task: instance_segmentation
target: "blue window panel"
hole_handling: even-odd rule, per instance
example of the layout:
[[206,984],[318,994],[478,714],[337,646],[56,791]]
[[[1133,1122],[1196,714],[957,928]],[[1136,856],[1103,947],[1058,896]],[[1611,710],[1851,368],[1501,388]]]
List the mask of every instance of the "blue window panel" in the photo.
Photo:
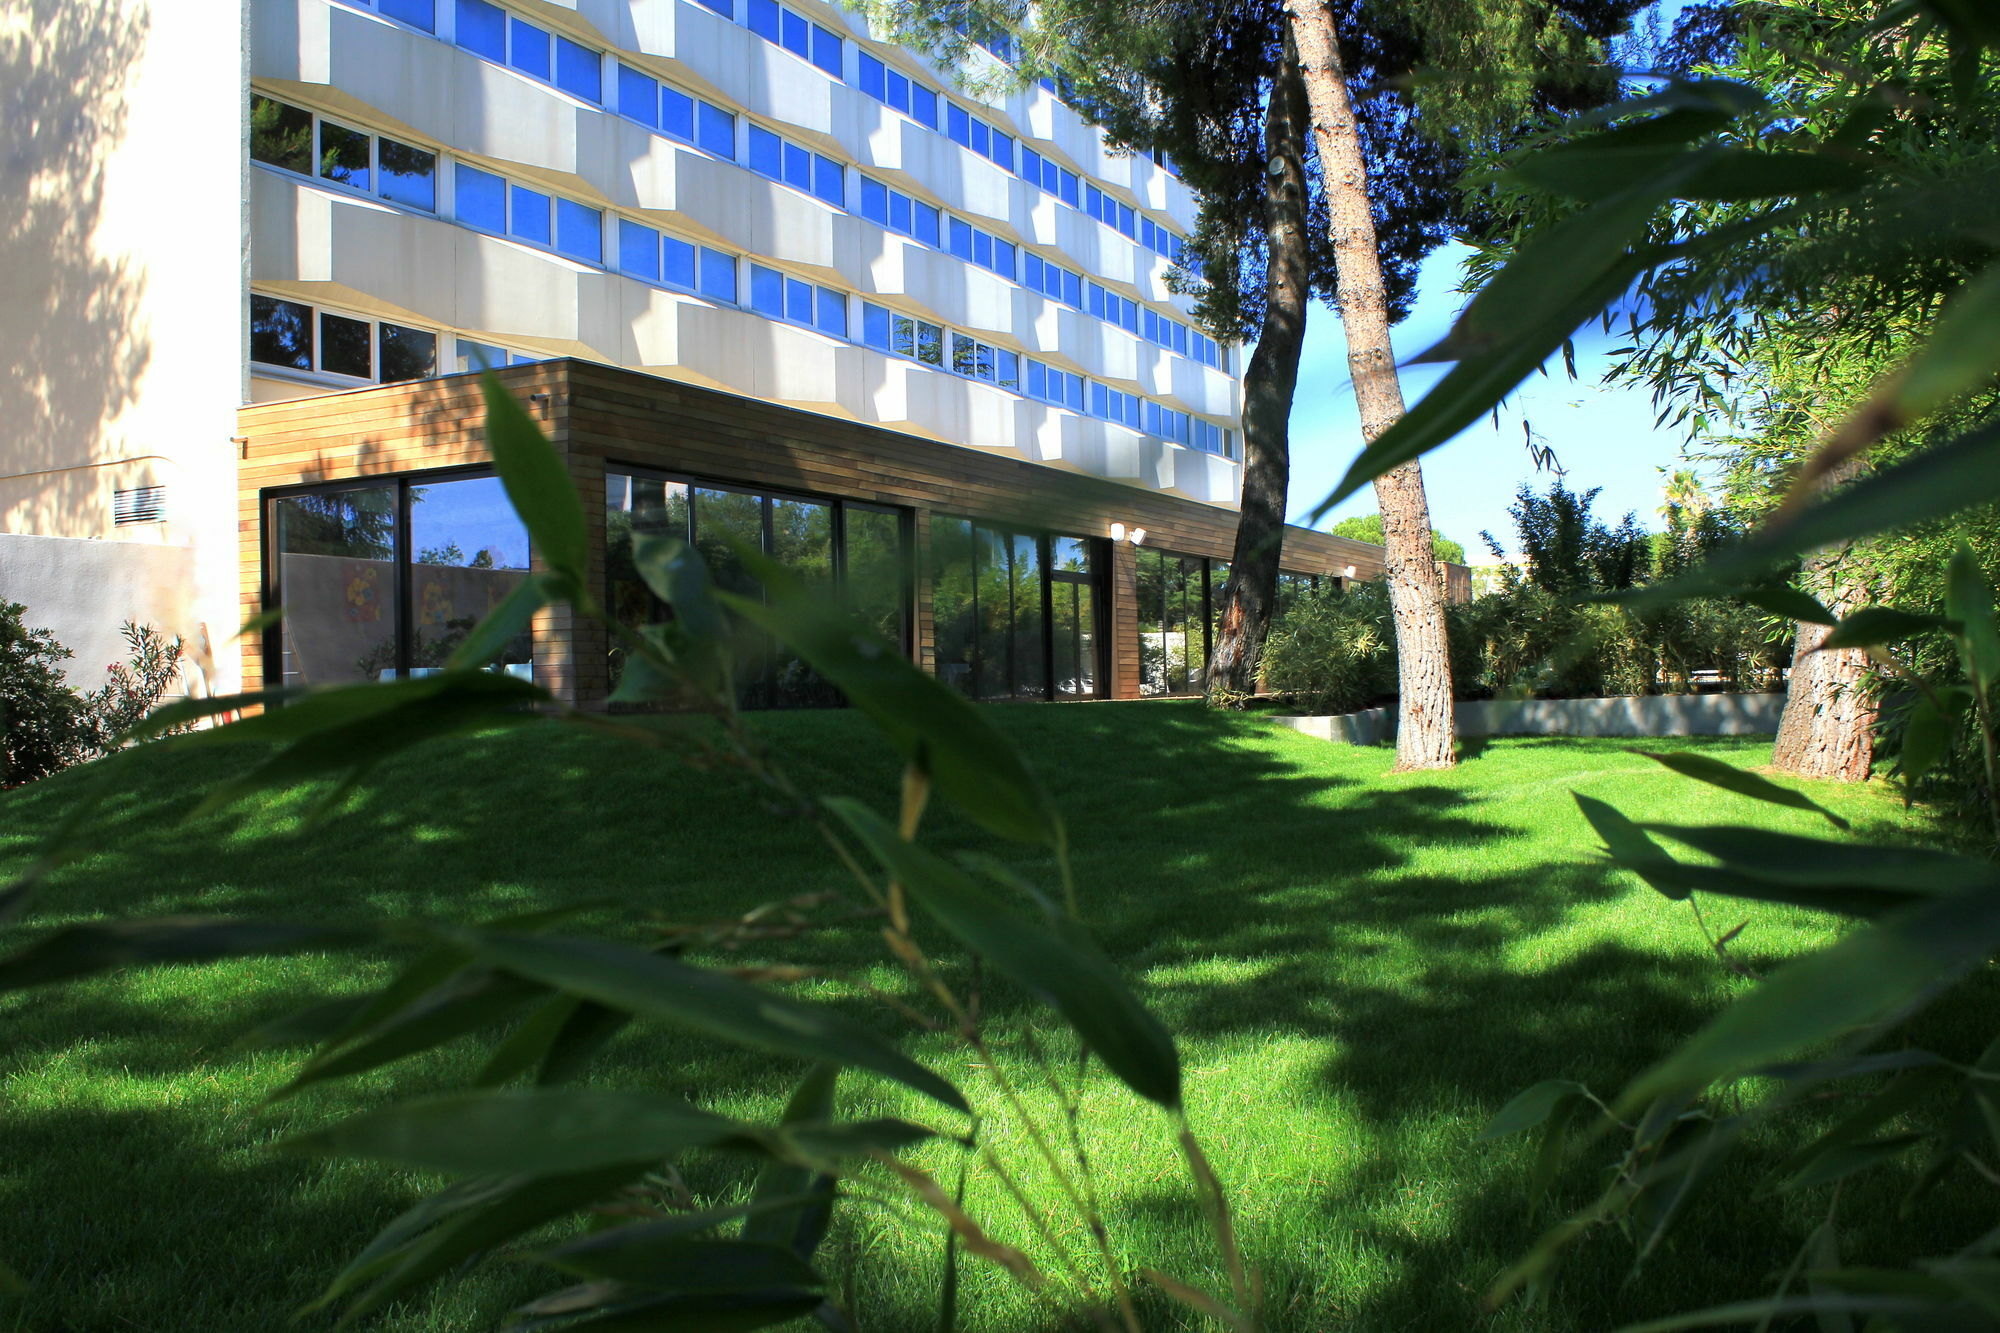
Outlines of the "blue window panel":
[[837,207],[845,207],[844,175],[841,164],[825,157],[815,155],[813,162],[813,183],[812,192],[821,199]]
[[1173,350],[1182,355],[1186,355],[1188,351],[1188,331],[1187,326],[1176,324],[1173,330]]
[[1012,137],[996,129],[991,132],[991,145],[987,153],[988,157],[1011,172],[1014,168],[1014,158],[1015,142]]
[[735,119],[732,114],[706,102],[699,102],[697,106],[698,131],[696,141],[701,149],[723,158],[735,160]]
[[780,6],[773,0],[748,0],[747,24],[753,32],[776,44],[780,39]]
[[973,238],[973,262],[979,266],[990,270],[993,266],[994,256],[994,240],[992,236],[982,231],[975,231]]
[[427,32],[435,32],[435,0],[380,0],[380,10],[383,15]]
[[733,0],[698,0],[701,4],[715,12],[733,21],[735,17],[735,8]]
[[861,92],[880,101],[887,101],[886,68],[881,61],[864,51],[858,54],[858,81]]
[[887,102],[892,108],[907,114],[911,113],[911,99],[912,85],[907,76],[891,70],[887,75]]
[[661,237],[663,257],[661,272],[663,281],[667,284],[691,290],[696,289],[696,248],[692,243],[667,235]]
[[493,62],[502,64],[506,62],[506,30],[507,16],[503,10],[485,0],[457,0],[456,17],[456,37],[459,45]]
[[803,58],[810,58],[810,24],[803,16],[789,9],[783,9],[781,13],[782,47]]
[[510,200],[510,234],[521,239],[548,246],[552,241],[550,197],[522,186],[512,185],[509,190]]
[[891,229],[907,236],[914,231],[913,216],[913,202],[910,197],[899,192],[889,192],[889,225]]
[[384,198],[429,212],[435,211],[438,165],[436,155],[384,137],[379,140],[380,190]]
[[968,146],[980,155],[985,156],[990,153],[990,131],[986,123],[975,119],[970,122],[970,134]]
[[594,105],[602,102],[602,58],[598,53],[559,35],[556,39],[555,83],[558,88]]
[[1073,207],[1078,206],[1079,177],[1074,173],[1064,170],[1061,175],[1061,186],[1060,195],[1061,201]]
[[785,319],[811,326],[815,316],[814,285],[797,279],[787,278],[785,282]]
[[1082,309],[1082,283],[1080,275],[1072,271],[1064,270],[1061,275],[1062,292],[1061,299],[1066,303],[1077,308]]
[[657,130],[660,126],[660,87],[654,79],[621,63],[618,68],[616,83],[619,113]]
[[595,264],[603,263],[603,231],[602,214],[599,210],[565,199],[556,200],[557,248],[561,253]]
[[656,283],[660,278],[660,235],[652,229],[622,218],[618,221],[618,267],[624,273]]
[[937,208],[919,203],[913,203],[913,229],[911,233],[918,240],[934,248],[939,247],[941,242],[941,212]]
[[1119,202],[1117,226],[1119,231],[1128,237],[1135,236],[1135,214],[1133,209],[1127,205]]
[[509,20],[510,40],[510,63],[514,68],[544,81],[550,81],[552,71],[550,33],[511,16]]
[[783,181],[803,191],[810,191],[813,183],[812,174],[812,155],[806,148],[786,142],[783,146]]
[[916,322],[908,316],[897,314],[892,317],[893,337],[891,350],[898,354],[913,357],[916,353]]
[[1021,151],[1020,172],[1023,178],[1038,186],[1042,184],[1042,171],[1043,159],[1033,150],[1024,147]]
[[938,103],[939,99],[935,91],[912,84],[910,94],[910,107],[909,114],[920,123],[933,130],[939,129]]
[[759,126],[750,125],[747,132],[748,166],[754,171],[775,179],[782,179],[784,146],[779,136]]
[[822,287],[817,289],[815,327],[824,333],[841,338],[847,338],[847,300],[843,294],[832,289]]
[[1041,363],[1031,360],[1027,364],[1027,391],[1032,397],[1045,398],[1047,391],[1047,370]]
[[995,382],[1004,388],[1018,389],[1020,383],[1018,354],[1004,349],[994,349],[994,360]]
[[674,89],[662,86],[660,90],[660,104],[659,127],[664,133],[690,143],[695,142],[695,99]]
[[994,243],[993,270],[1011,281],[1016,279],[1016,248],[1013,244],[996,240]]
[[834,33],[815,24],[812,28],[812,63],[838,80],[844,77],[842,39]]
[[1088,313],[1095,317],[1102,319],[1105,314],[1105,298],[1106,294],[1103,288],[1095,284],[1090,284],[1089,291]]
[[750,306],[755,312],[773,319],[782,319],[784,315],[784,293],[785,281],[783,275],[776,270],[757,265],[751,265]]
[[500,178],[460,163],[455,169],[455,216],[458,221],[472,227],[500,234],[506,233],[506,183]]
[[862,340],[866,345],[884,350],[890,350],[890,313],[887,309],[871,303],[863,303],[863,333]]
[[962,220],[954,217],[948,221],[948,248],[951,253],[969,262],[972,258],[974,245],[973,236],[975,230]]
[[474,371],[502,367],[508,364],[509,357],[506,350],[497,346],[461,339],[456,342],[456,356],[465,368]]
[[860,182],[860,212],[863,217],[886,228],[890,225],[890,192],[885,185],[864,176]]
[[971,142],[971,118],[965,109],[955,104],[948,106],[947,121],[947,135],[953,141],[963,145],[969,146]]
[[734,257],[725,253],[703,248],[700,253],[699,289],[702,295],[718,301],[733,304],[737,298],[736,262]]
[[1109,392],[1106,385],[1093,381],[1090,386],[1090,409],[1093,415],[1108,419],[1110,412]]
[[1145,403],[1144,410],[1145,429],[1147,433],[1161,436],[1164,432],[1161,421],[1161,409],[1159,405],[1149,400]]
[[1024,258],[1022,280],[1023,284],[1038,292],[1044,290],[1045,271],[1046,265],[1040,257],[1030,252]]

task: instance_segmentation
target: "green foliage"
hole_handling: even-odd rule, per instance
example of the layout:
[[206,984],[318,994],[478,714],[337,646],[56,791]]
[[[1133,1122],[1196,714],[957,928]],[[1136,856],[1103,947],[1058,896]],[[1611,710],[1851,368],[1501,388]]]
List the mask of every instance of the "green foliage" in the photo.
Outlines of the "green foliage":
[[[1376,545],[1384,544],[1382,520],[1379,514],[1352,516],[1335,524],[1330,530],[1333,535]],[[1433,554],[1437,560],[1460,564],[1466,563],[1466,552],[1464,546],[1434,529],[1432,535]]]
[[177,680],[184,646],[178,637],[170,639],[152,627],[126,622],[120,628],[128,650],[128,661],[107,666],[107,683],[87,694],[70,687],[59,664],[74,657],[48,630],[27,627],[25,605],[0,601],[0,787],[18,786],[110,751],[151,712]]
[[1397,680],[1392,623],[1386,586],[1376,582],[1357,584],[1344,593],[1328,581],[1316,590],[1302,594],[1274,623],[1261,659],[1265,690],[1296,697],[1302,710],[1314,713],[1344,713],[1367,707],[1394,694]]

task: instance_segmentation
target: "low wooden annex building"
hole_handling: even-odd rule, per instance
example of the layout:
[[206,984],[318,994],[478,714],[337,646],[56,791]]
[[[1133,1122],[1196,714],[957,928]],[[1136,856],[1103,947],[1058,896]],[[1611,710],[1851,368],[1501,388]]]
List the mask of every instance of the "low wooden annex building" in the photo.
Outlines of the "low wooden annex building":
[[[630,568],[632,534],[655,529],[688,537],[726,585],[737,577],[726,538],[750,544],[836,591],[926,668],[975,698],[1123,698],[1199,692],[1211,626],[1210,606],[1225,579],[1237,521],[1233,510],[1078,473],[584,361],[561,359],[498,372],[544,427],[582,495],[592,544],[593,572],[612,611],[639,622],[658,610]],[[535,555],[488,465],[478,378],[457,375],[243,408],[239,427],[243,618],[282,605],[283,622],[243,641],[245,686],[374,678],[438,667],[467,629],[532,568]],[[582,706],[604,702],[617,666],[604,630],[555,608],[503,657],[505,667]],[[1287,593],[1315,580],[1375,579],[1382,569],[1380,547],[1292,527],[1283,554]],[[769,651],[745,670],[748,704],[818,703],[810,673]],[[1466,570],[1447,566],[1454,596],[1464,596]]]

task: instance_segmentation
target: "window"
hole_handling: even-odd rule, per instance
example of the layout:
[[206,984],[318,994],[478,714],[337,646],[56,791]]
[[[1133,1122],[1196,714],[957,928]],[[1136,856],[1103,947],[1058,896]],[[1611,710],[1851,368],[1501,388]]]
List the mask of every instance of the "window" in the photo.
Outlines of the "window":
[[952,369],[957,374],[1016,390],[1020,388],[1019,357],[1014,352],[985,343],[963,334],[952,333]]
[[812,22],[800,13],[773,0],[748,0],[747,25],[752,31],[815,65],[836,79],[843,79],[842,39],[832,31]]
[[861,216],[877,224],[936,248],[942,247],[942,210],[864,176],[859,181]]
[[724,302],[735,302],[735,257],[620,217],[618,221],[616,266],[621,273],[655,284],[701,294]]
[[948,250],[962,259],[1012,280],[1017,278],[1016,246],[953,216],[948,221]]
[[455,347],[455,362],[459,371],[472,372],[503,368],[510,365],[530,364],[545,358],[538,355],[516,352],[500,346],[458,338]]
[[867,345],[934,366],[944,366],[945,331],[941,326],[864,302],[863,311],[863,340]]
[[1024,256],[1021,281],[1024,285],[1053,299],[1080,309],[1084,306],[1084,282],[1081,274],[1044,260],[1039,256],[1031,252]]
[[344,376],[350,379],[388,383],[429,377],[437,373],[437,336],[434,332],[322,310],[300,302],[253,294],[250,300],[251,361],[263,366],[291,371]]
[[1089,286],[1087,310],[1091,314],[1137,335],[1141,326],[1137,303],[1094,283]]
[[454,173],[456,218],[468,226],[520,240],[592,264],[603,264],[603,216],[600,210],[495,176],[459,162]]
[[1080,179],[1077,173],[1065,168],[1023,145],[1021,152],[1021,174],[1023,178],[1072,207],[1080,207]]
[[372,11],[425,32],[435,32],[436,18],[436,0],[343,0],[352,7]]
[[603,57],[599,52],[513,15],[484,0],[456,0],[454,35],[458,45],[496,64],[503,64],[591,104],[603,103],[602,73]]
[[970,697],[981,699],[1086,698],[1097,693],[1099,642],[1095,610],[1100,605],[1095,542],[1086,539],[1004,529],[971,520],[939,516],[931,524],[932,591],[936,642],[935,672],[944,683]]
[[1085,190],[1085,200],[1084,211],[1090,216],[1106,224],[1129,238],[1138,239],[1137,216],[1132,207],[1119,201],[1094,185],[1088,185]]
[[1164,226],[1142,216],[1139,221],[1139,241],[1149,249],[1176,263],[1180,261],[1185,244],[1184,240]]
[[846,337],[846,296],[834,289],[821,287],[754,262],[750,267],[751,309],[769,318],[815,328],[838,337]]
[[306,110],[253,93],[250,106],[251,154],[253,161],[326,181],[427,212],[436,210],[437,154],[320,117]]
[[748,127],[746,143],[748,164],[752,170],[813,195],[837,207],[845,206],[844,175],[841,164],[754,124]]
[[933,130],[939,129],[939,94],[890,67],[866,51],[861,51],[858,57],[859,85],[861,91]]
[[1092,381],[1089,386],[1089,408],[1090,414],[1135,430],[1143,430],[1142,400],[1135,395],[1116,390],[1100,382]]
[[1191,356],[1202,364],[1228,372],[1226,353],[1217,343],[1198,332],[1192,332],[1190,338],[1191,349],[1186,349]]
[[733,0],[697,0],[705,7],[733,21],[735,17],[735,10]]
[[975,117],[965,108],[954,103],[948,103],[946,118],[946,133],[949,138],[1010,171],[1014,170],[1014,139]]
[[704,297],[727,304],[734,304],[737,299],[736,261],[734,257],[718,251],[702,248],[699,255],[698,274],[698,291]]
[[1027,363],[1026,391],[1030,397],[1079,412],[1085,409],[1084,381],[1082,377],[1030,359]]
[[1202,692],[1209,649],[1210,562],[1142,546],[1137,552],[1137,598],[1140,633],[1140,688],[1143,695],[1184,695]]
[[1236,457],[1234,432],[1198,418],[1192,418],[1190,426],[1190,434],[1187,442],[1199,450],[1232,459]]

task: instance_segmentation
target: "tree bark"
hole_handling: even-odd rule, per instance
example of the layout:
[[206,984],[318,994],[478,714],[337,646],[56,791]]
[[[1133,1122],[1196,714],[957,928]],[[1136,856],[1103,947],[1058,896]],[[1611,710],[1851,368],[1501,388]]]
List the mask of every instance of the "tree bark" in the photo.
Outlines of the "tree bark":
[[1289,419],[1296,387],[1308,306],[1309,276],[1304,138],[1307,115],[1304,84],[1295,47],[1289,40],[1270,89],[1264,138],[1266,158],[1265,221],[1267,254],[1264,308],[1257,342],[1244,377],[1244,462],[1242,494],[1230,573],[1215,611],[1218,629],[1207,676],[1207,698],[1214,705],[1254,692],[1258,684],[1259,661],[1276,601],[1289,482]]
[[[1364,442],[1371,443],[1405,413],[1390,332],[1387,296],[1370,202],[1368,177],[1357,120],[1327,0],[1284,0],[1289,29],[1297,45],[1328,202],[1340,308]],[[1431,526],[1420,466],[1412,460],[1375,479],[1374,488],[1384,528],[1385,563],[1398,651],[1399,689],[1396,770],[1448,768],[1455,763],[1453,694],[1444,616],[1444,589],[1431,546]]]
[[[1772,761],[1774,769],[1799,776],[1856,782],[1868,780],[1873,758],[1873,734],[1879,703],[1868,684],[1869,665],[1866,651],[1857,648],[1815,652],[1831,627],[1801,621],[1797,627],[1791,676]],[[1863,589],[1852,580],[1834,581],[1832,570],[1846,550],[1845,546],[1817,551],[1804,562],[1803,582],[1837,618],[1843,618],[1864,604]],[[1823,477],[1820,489],[1832,489],[1853,478],[1860,470],[1859,460],[1850,460]]]

